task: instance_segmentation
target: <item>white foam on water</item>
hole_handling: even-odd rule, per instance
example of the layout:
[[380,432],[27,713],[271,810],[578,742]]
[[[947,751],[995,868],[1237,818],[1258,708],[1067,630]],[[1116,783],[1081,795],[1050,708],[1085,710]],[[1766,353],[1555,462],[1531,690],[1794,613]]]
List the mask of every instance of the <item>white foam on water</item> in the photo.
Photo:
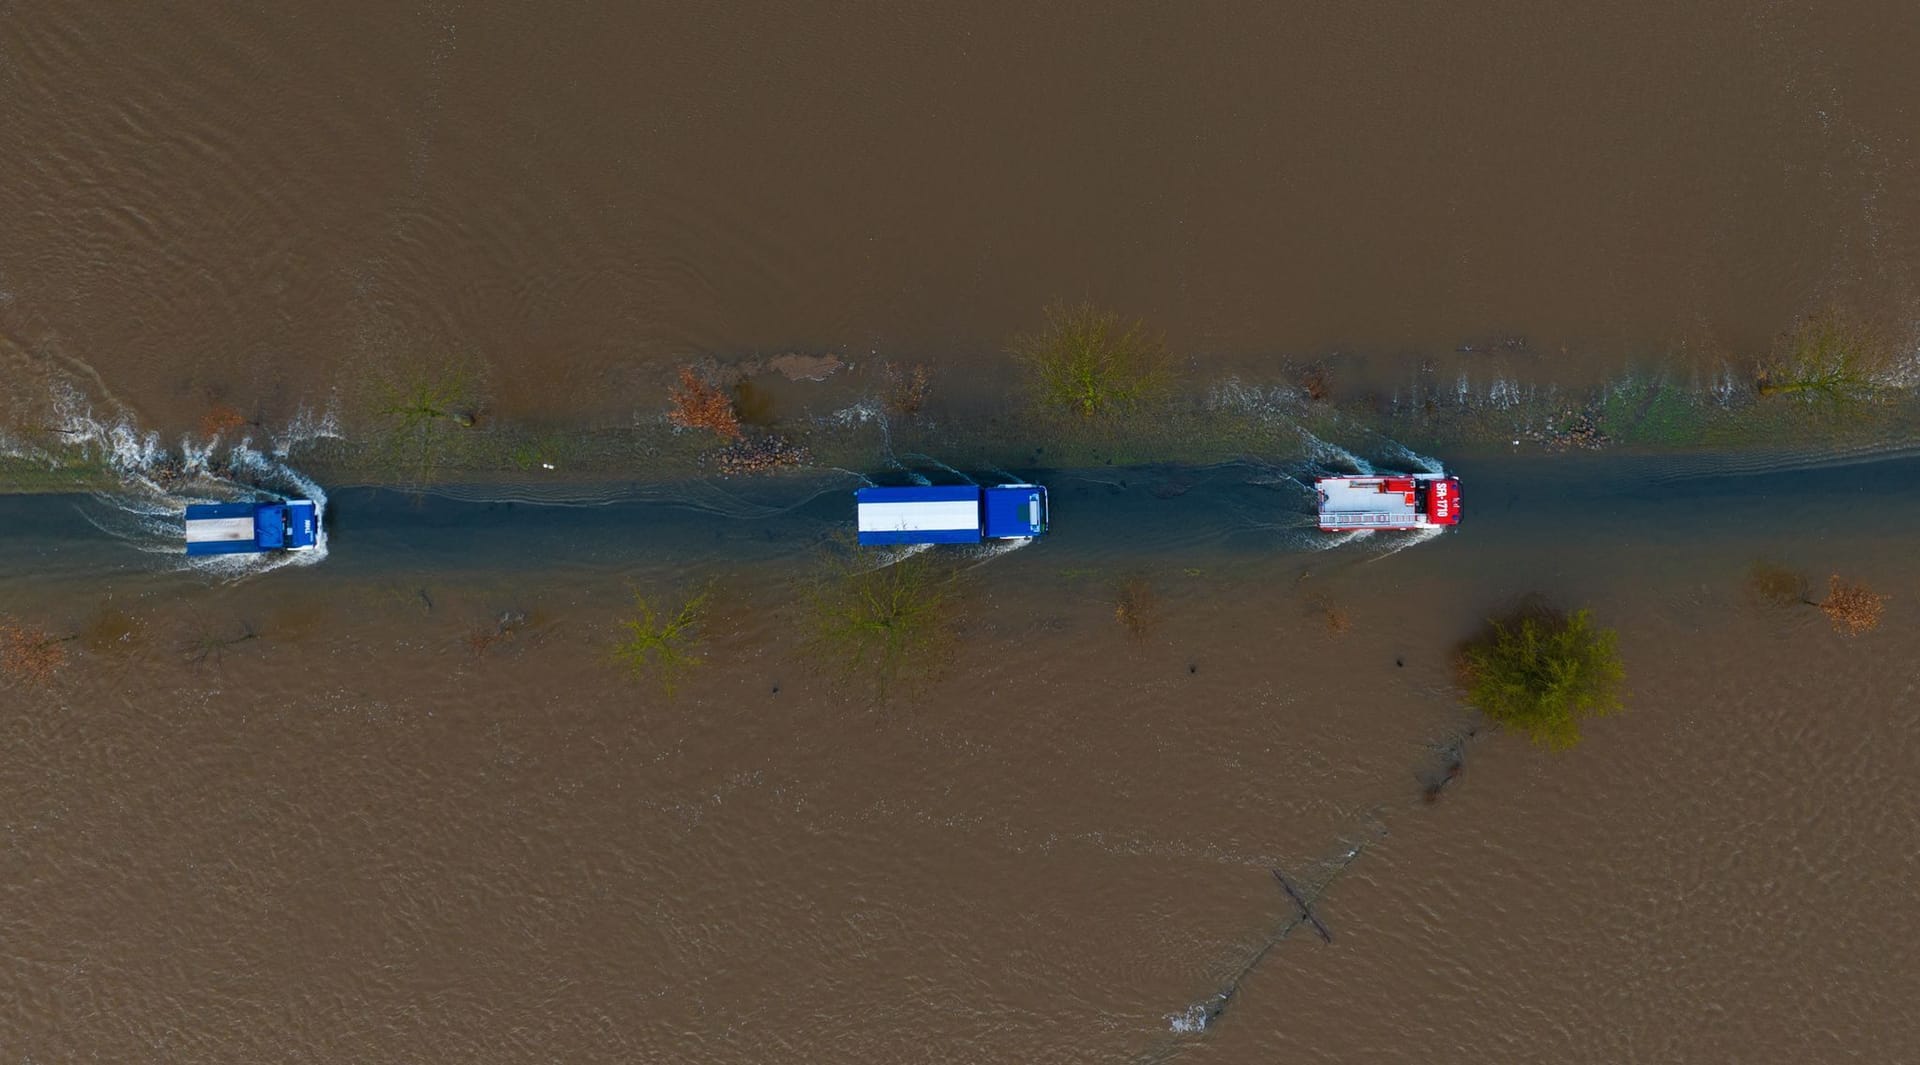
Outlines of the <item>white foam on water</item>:
[[871,423],[878,423],[884,427],[889,423],[878,400],[868,398],[827,414],[824,420],[842,427],[851,428]]
[[1375,472],[1371,463],[1350,450],[1321,439],[1302,427],[1295,425],[1295,429],[1300,436],[1306,449],[1308,460],[1315,466],[1342,472],[1355,472],[1361,475],[1371,475]]
[[988,542],[975,546],[969,545],[963,549],[970,558],[974,560],[968,569],[976,568],[1028,546],[1036,541],[1033,536]]
[[1444,474],[1444,467],[1440,460],[1415,452],[1399,442],[1383,436],[1388,452],[1398,456],[1421,472],[1438,476]]
[[1250,415],[1266,420],[1290,419],[1305,409],[1306,400],[1301,390],[1288,386],[1272,386],[1264,387],[1244,384],[1238,377],[1229,377],[1210,386],[1205,400],[1207,408],[1211,410]]
[[1362,529],[1322,533],[1317,537],[1315,550],[1329,550],[1364,543],[1376,535],[1377,530]]
[[1205,1031],[1216,1012],[1220,997],[1216,995],[1190,1005],[1181,1012],[1166,1015],[1169,1031],[1178,1034],[1197,1034]]
[[[318,439],[342,436],[332,410],[317,415],[303,406],[284,430],[268,434],[267,451],[256,448],[250,435],[225,448],[225,467],[219,465],[222,442],[219,434],[202,440],[182,439],[176,452],[165,446],[158,431],[142,431],[129,413],[121,412],[103,420],[83,394],[63,384],[53,395],[53,406],[63,440],[87,458],[99,461],[119,477],[120,488],[94,494],[108,508],[105,516],[86,515],[91,524],[145,552],[177,560],[178,566],[234,580],[288,566],[315,566],[328,555],[325,519],[327,496],[321,486],[286,461],[296,447]],[[188,503],[253,500],[263,495],[311,500],[316,506],[316,542],[310,550],[209,556],[186,556],[184,549],[184,514]]]
[[284,461],[295,447],[325,439],[344,439],[335,407],[331,402],[324,411],[316,415],[311,408],[303,404],[297,410],[286,428],[272,437],[270,450],[275,457]]
[[1748,388],[1744,377],[1737,375],[1734,368],[1729,364],[1724,363],[1710,381],[1709,389],[1716,402],[1723,408],[1732,408],[1747,395]]
[[1408,530],[1383,531],[1380,535],[1380,550],[1367,562],[1375,562],[1398,553],[1408,548],[1429,542],[1443,535],[1446,530],[1446,526],[1426,526]]
[[904,458],[919,460],[930,464],[960,479],[970,486],[978,484],[972,477],[939,460],[927,455],[919,453],[907,453]]
[[873,564],[863,568],[858,572],[872,572],[895,565],[930,549],[934,545],[922,543],[863,549],[863,554],[875,560]]

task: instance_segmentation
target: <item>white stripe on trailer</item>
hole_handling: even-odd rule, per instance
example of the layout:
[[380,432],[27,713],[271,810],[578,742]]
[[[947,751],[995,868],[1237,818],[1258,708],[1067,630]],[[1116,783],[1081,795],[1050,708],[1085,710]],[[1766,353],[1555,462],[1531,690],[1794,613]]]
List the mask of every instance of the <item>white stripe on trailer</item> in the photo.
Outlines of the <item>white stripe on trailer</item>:
[[861,503],[858,507],[857,527],[860,532],[918,532],[967,530],[978,531],[981,523],[980,506],[977,500]]
[[252,515],[242,517],[188,520],[186,524],[186,541],[190,543],[252,541],[255,537],[255,520]]

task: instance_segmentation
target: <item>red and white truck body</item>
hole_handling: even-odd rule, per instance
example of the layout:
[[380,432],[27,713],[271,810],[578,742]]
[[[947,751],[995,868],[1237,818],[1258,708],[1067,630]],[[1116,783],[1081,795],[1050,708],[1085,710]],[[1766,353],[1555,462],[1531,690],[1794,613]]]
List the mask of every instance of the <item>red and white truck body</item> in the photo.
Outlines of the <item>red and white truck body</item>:
[[1345,531],[1387,529],[1417,529],[1456,525],[1460,516],[1460,492],[1458,479],[1438,474],[1387,474],[1377,475],[1320,478],[1315,481],[1319,528],[1325,531]]

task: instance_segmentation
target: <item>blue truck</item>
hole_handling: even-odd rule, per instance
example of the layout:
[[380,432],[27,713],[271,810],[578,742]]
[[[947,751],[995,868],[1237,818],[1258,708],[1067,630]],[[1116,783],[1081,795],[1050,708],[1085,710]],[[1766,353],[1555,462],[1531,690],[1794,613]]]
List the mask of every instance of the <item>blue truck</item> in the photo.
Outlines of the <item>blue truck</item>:
[[315,546],[319,532],[317,506],[306,499],[274,502],[252,502],[187,505],[185,515],[186,554],[192,556],[308,550]]
[[860,545],[939,544],[978,543],[990,540],[1011,540],[1037,537],[1047,532],[1049,517],[1047,489],[1032,484],[1004,484],[990,487],[962,486],[871,487],[856,490],[857,538]]

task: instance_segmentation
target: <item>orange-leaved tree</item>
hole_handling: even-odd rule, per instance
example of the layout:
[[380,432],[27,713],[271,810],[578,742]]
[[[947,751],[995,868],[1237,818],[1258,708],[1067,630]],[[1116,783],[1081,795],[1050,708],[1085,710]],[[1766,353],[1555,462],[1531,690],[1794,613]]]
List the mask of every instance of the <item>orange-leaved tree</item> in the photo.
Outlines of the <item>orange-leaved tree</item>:
[[679,385],[670,391],[671,406],[667,417],[672,424],[684,428],[708,429],[727,440],[739,439],[742,434],[740,421],[732,399],[727,390],[713,383],[690,365],[679,370]]
[[43,629],[19,623],[11,619],[0,619],[0,675],[9,679],[37,684],[48,683],[66,661],[66,651],[63,645],[76,637],[55,637]]

